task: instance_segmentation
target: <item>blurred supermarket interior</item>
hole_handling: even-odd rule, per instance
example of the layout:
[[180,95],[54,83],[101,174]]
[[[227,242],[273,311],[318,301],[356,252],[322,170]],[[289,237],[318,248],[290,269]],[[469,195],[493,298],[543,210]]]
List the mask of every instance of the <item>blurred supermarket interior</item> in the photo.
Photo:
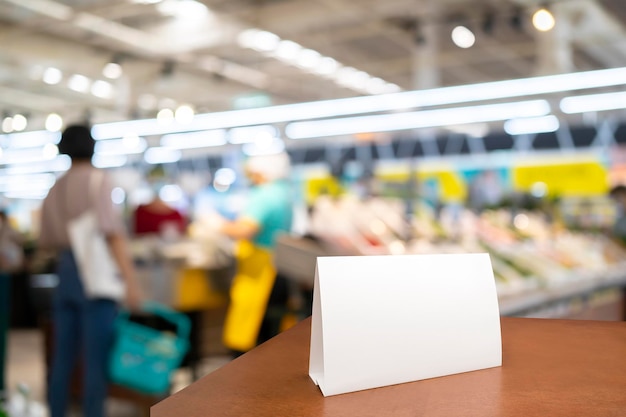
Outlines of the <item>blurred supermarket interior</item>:
[[[12,276],[8,367],[10,388],[26,382],[37,401],[43,401],[50,301],[57,279],[48,259],[37,257],[39,211],[48,191],[71,164],[57,149],[63,128],[73,123],[89,123],[97,143],[93,164],[108,171],[116,184],[111,197],[127,219],[129,231],[136,208],[151,201],[157,181],[161,200],[184,215],[190,224],[181,235],[168,228],[156,235],[131,237],[131,248],[144,290],[153,299],[188,314],[194,323],[192,356],[175,376],[173,391],[231,360],[220,340],[233,266],[221,239],[204,226],[205,216],[215,212],[232,220],[243,210],[250,186],[241,167],[249,156],[287,151],[292,162],[290,182],[295,195],[293,231],[279,240],[273,257],[288,296],[281,331],[309,315],[316,256],[489,252],[491,256],[502,316],[612,320],[626,320],[626,236],[615,236],[615,226],[624,213],[609,191],[626,183],[626,11],[623,0],[81,0],[0,0],[0,206],[25,239],[26,265]],[[133,415],[139,412],[131,397],[123,395],[117,415]]]

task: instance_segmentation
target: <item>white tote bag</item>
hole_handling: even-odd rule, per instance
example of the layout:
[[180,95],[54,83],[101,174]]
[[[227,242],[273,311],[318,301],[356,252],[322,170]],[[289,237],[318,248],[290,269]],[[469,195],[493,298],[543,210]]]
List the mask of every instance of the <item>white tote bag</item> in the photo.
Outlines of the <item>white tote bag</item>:
[[110,299],[121,302],[125,294],[125,286],[117,265],[110,252],[104,236],[99,229],[95,207],[96,199],[104,177],[104,172],[97,170],[92,173],[90,179],[90,194],[91,202],[90,209],[75,219],[69,222],[67,226],[72,249],[78,267],[85,292],[88,298],[95,298]]

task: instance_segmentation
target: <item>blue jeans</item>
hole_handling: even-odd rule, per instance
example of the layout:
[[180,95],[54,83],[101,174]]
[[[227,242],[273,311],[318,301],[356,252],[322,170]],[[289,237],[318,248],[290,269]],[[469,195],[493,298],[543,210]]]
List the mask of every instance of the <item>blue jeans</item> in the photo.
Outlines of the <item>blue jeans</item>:
[[84,416],[93,417],[103,417],[108,387],[108,359],[113,339],[114,320],[117,314],[117,306],[114,301],[101,299],[94,300],[86,298],[73,255],[69,249],[60,255],[57,272],[59,276],[59,283],[54,295],[53,306],[53,335],[52,362],[48,382],[48,391],[47,396],[50,409],[50,417],[63,417],[67,412],[72,374],[78,362],[82,360],[82,407]]

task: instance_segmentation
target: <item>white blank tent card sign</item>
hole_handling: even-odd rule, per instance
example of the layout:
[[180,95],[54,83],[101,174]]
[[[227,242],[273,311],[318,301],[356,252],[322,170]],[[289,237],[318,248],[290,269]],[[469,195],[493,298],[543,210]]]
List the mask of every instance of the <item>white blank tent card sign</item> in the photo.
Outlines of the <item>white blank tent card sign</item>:
[[324,396],[328,396],[499,366],[503,363],[499,311],[494,276],[488,254],[439,254],[441,255],[339,256],[317,258],[313,303],[309,372],[311,378],[320,388]]

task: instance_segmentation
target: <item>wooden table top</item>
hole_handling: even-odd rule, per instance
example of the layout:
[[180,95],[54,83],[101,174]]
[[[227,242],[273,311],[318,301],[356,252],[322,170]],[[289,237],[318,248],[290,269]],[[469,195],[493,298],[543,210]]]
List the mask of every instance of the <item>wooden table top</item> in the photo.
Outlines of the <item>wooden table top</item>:
[[514,318],[502,317],[503,365],[499,367],[328,397],[324,397],[308,376],[310,318],[304,321],[152,407],[151,417],[218,417],[235,416],[302,417],[315,416],[400,417],[437,416],[489,417],[493,416],[524,417],[626,416],[626,322],[611,322]]

